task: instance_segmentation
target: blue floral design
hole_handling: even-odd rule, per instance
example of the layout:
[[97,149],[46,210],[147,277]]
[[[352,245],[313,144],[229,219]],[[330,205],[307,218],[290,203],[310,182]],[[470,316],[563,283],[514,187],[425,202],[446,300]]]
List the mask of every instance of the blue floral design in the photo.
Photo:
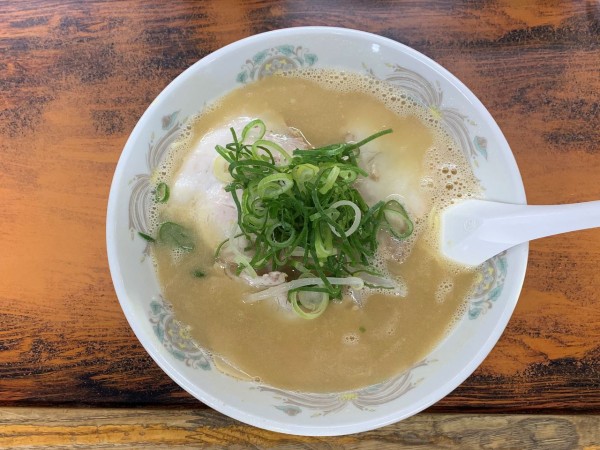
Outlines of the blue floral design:
[[309,52],[309,50],[301,46],[283,45],[278,46],[263,50],[255,54],[252,58],[248,59],[242,67],[242,71],[237,75],[236,80],[239,83],[246,83],[275,74],[297,69],[313,66],[318,60],[317,55]]
[[475,319],[492,308],[493,304],[500,296],[502,292],[507,272],[506,252],[505,251],[484,263],[478,272],[479,279],[470,298],[469,303],[468,315],[469,319]]
[[193,340],[190,335],[188,326],[184,326],[174,318],[172,309],[167,305],[161,296],[150,303],[150,318],[155,334],[164,347],[176,358],[192,368],[199,368],[205,370],[211,370],[210,360],[208,356]]

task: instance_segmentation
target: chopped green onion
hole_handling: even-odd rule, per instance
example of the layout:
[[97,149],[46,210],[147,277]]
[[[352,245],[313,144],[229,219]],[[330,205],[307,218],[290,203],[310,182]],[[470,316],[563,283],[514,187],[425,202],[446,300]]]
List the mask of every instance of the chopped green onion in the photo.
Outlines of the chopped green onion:
[[319,260],[323,260],[330,256],[336,255],[337,252],[333,245],[333,240],[332,231],[326,222],[322,221],[317,226],[315,238],[315,248],[317,256]]
[[[271,160],[274,164],[275,160],[273,153],[279,153],[284,159],[286,163],[291,160],[291,156],[280,146],[274,142],[260,139],[260,140],[255,141],[251,148],[251,151],[255,159],[262,159]],[[259,154],[259,149],[267,153],[268,157]]]
[[338,166],[334,166],[329,168],[327,176],[324,181],[323,185],[320,188],[318,193],[325,194],[332,189],[335,183],[340,172],[340,168]]
[[166,203],[168,200],[170,195],[170,191],[168,186],[166,183],[162,182],[157,185],[155,192],[155,201],[158,203]]
[[389,200],[382,208],[385,226],[391,233],[395,237],[399,239],[403,239],[411,235],[413,231],[413,224],[408,215],[404,207],[396,200]]
[[197,278],[201,278],[205,276],[207,274],[201,270],[197,269],[192,272],[192,275]]
[[165,222],[160,226],[158,235],[160,242],[168,245],[174,248],[189,251],[193,250],[195,247],[194,241],[189,232],[185,228],[178,224],[171,222]]
[[[289,299],[292,306],[292,310],[300,317],[306,319],[314,319],[320,316],[324,312],[328,305],[329,299],[329,295],[325,292],[295,291],[289,293]],[[311,294],[315,294],[319,296],[319,300],[317,304],[313,301],[308,301],[303,298]]]
[[291,189],[294,184],[293,178],[290,174],[277,173],[265,177],[258,182],[257,189],[257,194],[264,199],[270,199],[275,198]]
[[250,122],[246,125],[242,131],[240,143],[241,144],[247,139],[250,132],[254,129],[258,130],[255,137],[255,140],[261,140],[264,135],[266,131],[266,126],[263,121],[259,119],[255,119]]
[[274,248],[279,249],[288,247],[294,240],[296,233],[295,229],[289,223],[285,222],[277,222],[269,228],[265,237],[268,243],[272,245]]
[[155,239],[147,234],[138,231],[138,235],[145,240],[152,243],[153,242],[155,242]]
[[[353,202],[346,200],[342,200],[334,203],[330,206],[329,210],[332,211],[336,210],[342,206],[347,206],[352,208],[354,212],[354,218],[351,226],[345,231],[345,235],[348,236],[352,235],[358,228],[361,222],[362,214],[359,207]],[[340,236],[334,228],[331,228],[332,232],[338,236]]]
[[[401,204],[395,201],[380,201],[369,207],[353,184],[360,177],[368,174],[358,166],[357,159],[361,146],[393,131],[383,130],[355,143],[338,143],[314,149],[295,149],[291,155],[276,143],[265,139],[266,127],[263,121],[256,119],[244,126],[240,139],[232,128],[232,143],[216,146],[216,151],[228,165],[228,170],[232,180],[224,189],[232,195],[238,213],[237,228],[217,249],[218,256],[224,248],[229,248],[239,273],[244,272],[254,277],[259,272],[291,268],[311,277],[310,283],[305,279],[299,279],[248,296],[248,302],[286,294],[295,312],[306,318],[312,318],[331,301],[341,298],[343,285],[358,289],[365,285],[363,280],[352,276],[358,267],[369,268],[377,251],[377,235],[380,229],[388,230],[395,238],[402,239],[411,234],[413,225]],[[312,296],[309,292],[318,292],[321,300],[315,309],[305,303]],[[237,239],[244,237],[244,252],[238,248]]]
[[305,192],[305,183],[309,182],[314,180],[316,176],[319,171],[319,167],[309,163],[304,164],[300,164],[294,167],[292,171],[292,175],[295,182],[301,192]]

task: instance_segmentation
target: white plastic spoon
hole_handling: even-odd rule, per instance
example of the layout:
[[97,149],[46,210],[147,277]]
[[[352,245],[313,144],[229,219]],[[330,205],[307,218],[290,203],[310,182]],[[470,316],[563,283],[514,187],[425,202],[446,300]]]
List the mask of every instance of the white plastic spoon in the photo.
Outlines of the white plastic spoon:
[[511,204],[480,200],[467,200],[445,209],[441,217],[441,245],[442,253],[454,261],[470,266],[476,266],[503,251],[524,242],[552,235],[589,228],[600,227],[600,201],[595,201],[573,204],[536,206]]

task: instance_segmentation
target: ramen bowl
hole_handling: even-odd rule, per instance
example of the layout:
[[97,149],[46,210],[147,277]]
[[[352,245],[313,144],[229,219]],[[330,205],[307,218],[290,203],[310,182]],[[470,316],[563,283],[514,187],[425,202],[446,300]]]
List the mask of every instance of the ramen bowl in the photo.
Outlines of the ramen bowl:
[[250,37],[227,46],[198,61],[169,84],[144,113],[129,138],[118,163],[111,188],[107,216],[107,242],[109,263],[114,286],[123,311],[138,339],[157,364],[180,386],[200,401],[230,417],[261,428],[298,435],[342,435],[378,428],[412,416],[446,396],[470,375],[490,352],[502,333],[516,305],[525,274],[528,246],[523,244],[493,258],[479,268],[480,275],[465,312],[453,330],[423,359],[404,372],[382,383],[343,393],[308,393],[288,391],[227,376],[217,369],[209,354],[192,341],[161,294],[147,242],[137,236],[137,231],[148,231],[153,175],[170,146],[186,130],[186,119],[195,115],[207,104],[239,86],[279,72],[307,68],[335,68],[367,74],[400,87],[416,102],[433,111],[467,157],[488,199],[514,203],[525,203],[524,189],[513,155],[501,131],[480,101],[455,77],[439,65],[421,54],[395,41],[365,32],[330,27],[304,27],[274,31]]

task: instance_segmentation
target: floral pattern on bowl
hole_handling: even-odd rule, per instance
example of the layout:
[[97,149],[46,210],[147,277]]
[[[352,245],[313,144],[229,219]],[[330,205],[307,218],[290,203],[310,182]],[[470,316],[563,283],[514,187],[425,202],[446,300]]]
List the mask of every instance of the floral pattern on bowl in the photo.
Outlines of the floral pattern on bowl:
[[437,82],[435,85],[417,73],[397,64],[386,63],[386,66],[393,71],[380,77],[375,74],[374,70],[363,64],[363,66],[371,76],[401,88],[407,93],[408,100],[412,100],[429,109],[433,117],[442,122],[445,128],[458,144],[465,155],[476,167],[479,163],[477,159],[481,156],[487,160],[487,138],[480,136],[471,137],[467,124],[476,125],[473,121],[456,109],[445,105],[443,92]]
[[318,59],[316,54],[312,53],[307,49],[301,46],[296,46],[287,44],[265,49],[255,54],[242,65],[242,71],[236,76],[236,81],[240,83],[246,83],[279,73],[312,66],[316,63]]
[[424,359],[399,375],[381,383],[353,391],[323,394],[311,393],[292,392],[266,386],[258,386],[259,391],[274,393],[274,398],[280,402],[273,406],[291,417],[303,412],[303,408],[313,411],[312,418],[339,412],[350,405],[362,411],[374,411],[375,407],[399,398],[411,390],[419,383],[420,379],[415,379],[415,371],[421,367],[427,366],[431,361]]
[[203,349],[199,347],[191,337],[189,326],[184,325],[176,319],[170,306],[169,306],[160,295],[150,303],[150,321],[153,325],[154,331],[157,337],[167,350],[177,359],[184,362],[190,367],[205,370],[211,370],[210,357]]
[[[149,213],[152,203],[152,198],[153,176],[167,153],[172,143],[175,142],[180,135],[182,124],[186,122],[187,118],[177,122],[180,111],[175,111],[162,117],[162,124],[161,128],[165,133],[156,140],[154,131],[151,135],[147,146],[146,161],[148,172],[134,176],[129,183],[131,187],[131,195],[129,201],[129,228],[132,240],[138,232],[150,234],[150,226]],[[143,254],[148,256],[149,248],[147,244]]]

